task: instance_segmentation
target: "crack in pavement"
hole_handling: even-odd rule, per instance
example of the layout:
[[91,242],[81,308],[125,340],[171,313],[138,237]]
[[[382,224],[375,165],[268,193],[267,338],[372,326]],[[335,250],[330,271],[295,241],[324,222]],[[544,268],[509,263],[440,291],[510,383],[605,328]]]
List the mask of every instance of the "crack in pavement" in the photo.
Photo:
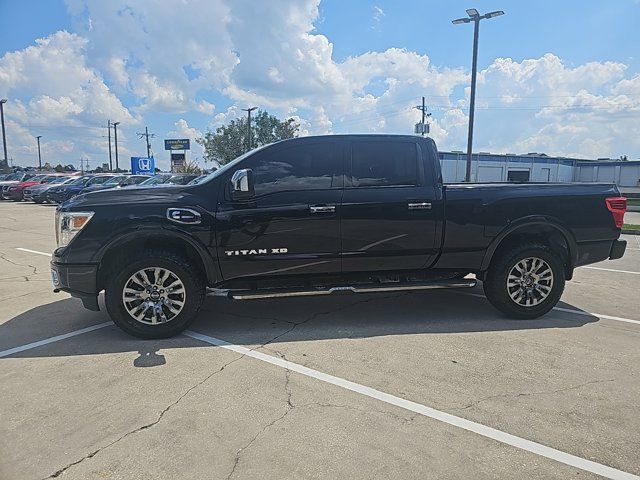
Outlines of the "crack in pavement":
[[514,393],[510,393],[495,395],[484,397],[470,403],[463,407],[454,408],[453,410],[465,410],[473,407],[485,401],[497,398],[510,397],[520,397],[540,395],[554,394],[577,389],[589,385],[601,383],[613,382],[615,379],[609,379],[605,380],[595,380],[576,385],[554,390],[548,391]]
[[[44,479],[45,480],[59,477],[70,468],[83,462],[84,461],[93,457],[116,444],[122,440],[132,435],[148,429],[158,424],[163,418],[166,413],[175,406],[191,392],[195,389],[202,385],[213,376],[221,372],[227,367],[233,363],[242,359],[246,355],[240,355],[189,388],[173,402],[160,412],[157,419],[149,423],[128,432],[122,435],[115,440],[99,448],[79,459],[66,465]],[[290,370],[286,369],[285,384],[285,390],[287,393],[287,405],[286,410],[282,415],[275,419],[264,427],[243,447],[239,449],[236,455],[232,470],[227,478],[231,478],[237,467],[242,451],[246,450],[265,431],[286,417],[295,407],[291,400],[292,393],[289,386],[290,378]],[[378,299],[399,297],[407,292],[396,295],[381,297],[376,297],[355,302],[336,309],[332,309],[328,311],[314,313],[304,320],[300,322],[287,322],[293,325],[282,333],[275,336],[266,342],[255,347],[249,350],[256,350],[265,347],[284,335],[288,334],[298,326],[308,322],[322,315],[338,312],[356,305],[370,302]]]
[[58,477],[72,467],[79,464],[84,461],[93,457],[108,448],[116,444],[129,436],[150,428],[159,423],[167,412],[176,405],[192,391],[203,384],[213,376],[221,372],[230,365],[243,358],[246,355],[241,355],[236,358],[226,363],[220,368],[207,376],[189,388],[173,402],[161,411],[156,420],[128,432],[122,435],[115,440],[105,445],[58,470],[44,479],[45,480]]
[[5,253],[0,253],[0,259],[5,261],[16,266],[18,266],[32,268],[33,270],[32,274],[37,275],[38,273],[37,268],[38,267],[30,264],[23,264],[15,262],[14,261],[7,258]]

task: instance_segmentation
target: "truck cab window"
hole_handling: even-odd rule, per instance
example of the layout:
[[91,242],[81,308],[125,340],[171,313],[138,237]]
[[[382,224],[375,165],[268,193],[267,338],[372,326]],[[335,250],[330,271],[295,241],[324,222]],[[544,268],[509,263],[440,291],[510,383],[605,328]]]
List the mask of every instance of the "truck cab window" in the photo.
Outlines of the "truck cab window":
[[341,187],[339,180],[341,169],[341,150],[333,143],[318,144],[302,145],[279,150],[272,153],[268,152],[253,161],[247,163],[247,167],[253,169],[255,192],[256,196],[283,191],[328,189]]
[[352,178],[353,186],[359,187],[380,186],[411,186],[419,184],[418,159],[416,145],[410,142],[400,142],[386,141],[384,142],[354,142],[352,152]]

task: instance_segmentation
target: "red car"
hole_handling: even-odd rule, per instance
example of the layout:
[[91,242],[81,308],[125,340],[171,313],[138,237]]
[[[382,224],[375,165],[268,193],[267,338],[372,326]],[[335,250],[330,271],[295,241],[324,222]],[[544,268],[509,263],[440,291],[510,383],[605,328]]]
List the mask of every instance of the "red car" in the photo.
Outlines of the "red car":
[[15,184],[3,186],[2,191],[2,196],[4,199],[16,201],[22,201],[24,189],[28,187],[43,183],[47,183],[56,178],[56,176],[52,175],[37,175],[26,181]]

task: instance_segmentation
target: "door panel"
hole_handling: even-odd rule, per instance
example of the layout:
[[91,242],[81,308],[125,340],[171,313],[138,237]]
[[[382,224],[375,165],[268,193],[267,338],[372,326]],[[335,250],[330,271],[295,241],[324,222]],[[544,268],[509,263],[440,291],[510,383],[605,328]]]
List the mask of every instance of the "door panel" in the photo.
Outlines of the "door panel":
[[218,252],[223,278],[227,279],[250,276],[338,273],[340,269],[339,247],[340,207],[342,193],[343,149],[340,144],[327,142],[316,144],[298,142],[295,147],[283,148],[279,146],[270,147],[253,158],[248,158],[236,168],[252,168],[255,184],[256,196],[249,201],[231,201],[227,190],[218,204],[216,232]]
[[[443,202],[433,183],[431,171],[424,162],[428,157],[414,142],[387,141],[381,142],[370,141],[352,143],[350,166],[343,196],[341,223],[342,247],[342,266],[344,272],[359,271],[398,270],[421,269],[430,265],[438,253],[436,237],[442,215]],[[414,185],[394,185],[394,183],[414,183]]]

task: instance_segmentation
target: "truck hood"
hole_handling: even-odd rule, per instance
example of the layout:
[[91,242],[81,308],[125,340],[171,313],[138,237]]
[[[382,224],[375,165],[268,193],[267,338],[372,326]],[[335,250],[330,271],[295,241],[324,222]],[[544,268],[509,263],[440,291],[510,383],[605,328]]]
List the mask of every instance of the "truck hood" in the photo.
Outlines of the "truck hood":
[[[89,209],[94,206],[98,207],[107,205],[114,206],[149,204],[166,204],[167,206],[193,204],[197,203],[196,199],[202,191],[197,185],[191,186],[177,186],[154,187],[150,188],[140,187],[101,190],[82,194],[66,202],[62,206],[61,210],[72,210]],[[210,189],[206,192],[209,196]]]

